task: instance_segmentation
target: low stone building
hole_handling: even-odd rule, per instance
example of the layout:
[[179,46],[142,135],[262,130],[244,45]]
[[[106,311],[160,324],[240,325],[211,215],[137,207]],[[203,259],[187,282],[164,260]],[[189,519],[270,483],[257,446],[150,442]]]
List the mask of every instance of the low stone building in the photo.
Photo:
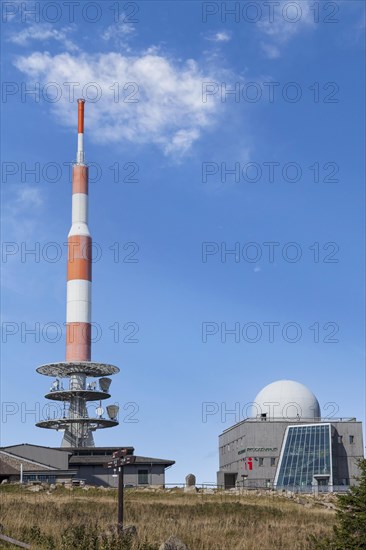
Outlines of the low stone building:
[[24,456],[20,456],[15,453],[6,451],[4,448],[0,450],[0,482],[6,481],[11,482],[16,482],[22,480],[26,482],[64,483],[69,483],[77,474],[77,470],[68,468],[67,463],[64,468],[55,468],[54,466],[36,461]]
[[[107,463],[111,461],[113,453],[121,449],[122,447],[56,448],[34,445],[25,443],[0,448],[0,480],[19,481],[22,466],[24,482],[35,482],[40,481],[52,483],[75,482],[81,481],[90,485],[113,487],[117,487],[117,477],[115,469],[107,467]],[[134,464],[129,464],[124,467],[124,483],[126,487],[134,487],[154,485],[165,487],[165,470],[173,465],[175,461],[149,457],[136,456]],[[132,455],[134,447],[125,447]]]

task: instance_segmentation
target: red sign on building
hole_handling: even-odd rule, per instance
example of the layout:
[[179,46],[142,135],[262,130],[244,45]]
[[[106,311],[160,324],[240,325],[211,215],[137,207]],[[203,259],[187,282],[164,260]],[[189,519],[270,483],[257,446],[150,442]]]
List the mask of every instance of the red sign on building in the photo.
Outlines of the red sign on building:
[[249,457],[245,459],[245,470],[250,470],[250,472],[253,468],[253,461],[251,457]]

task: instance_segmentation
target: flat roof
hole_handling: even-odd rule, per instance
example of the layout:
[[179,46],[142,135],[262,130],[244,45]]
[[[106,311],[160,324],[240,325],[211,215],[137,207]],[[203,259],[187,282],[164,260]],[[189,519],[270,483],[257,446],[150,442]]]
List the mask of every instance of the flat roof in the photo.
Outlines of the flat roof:
[[[73,455],[69,460],[69,465],[101,465],[105,464],[107,459],[112,459],[111,455]],[[150,457],[144,457],[135,455],[135,462],[131,465],[136,464],[152,464],[168,466],[175,464],[175,461],[166,459],[162,459]]]
[[[126,449],[132,454],[135,450],[133,446],[94,447],[77,447],[73,448],[69,447],[50,447],[25,443],[18,444],[0,448],[0,452],[11,455],[16,459],[30,462],[42,466],[46,466],[48,470],[54,469],[54,468],[39,461],[37,462],[31,459],[26,458],[11,452],[11,449],[24,446],[33,447],[55,451],[66,452],[69,456],[69,464],[78,465],[76,464],[85,465],[89,464],[92,465],[104,464],[106,461],[111,459],[113,453],[122,449]],[[135,464],[159,464],[167,467],[175,464],[175,460],[164,459],[135,455]]]
[[341,422],[343,423],[350,422],[362,423],[361,421],[357,421],[355,417],[323,418],[312,419],[300,418],[295,417],[290,419],[286,419],[282,417],[276,418],[271,417],[261,418],[262,417],[254,418],[250,417],[242,420],[231,426],[225,429],[220,435],[222,435],[235,428],[245,423],[256,423],[260,424],[273,423],[277,422],[280,423],[284,423],[294,425],[298,425],[301,423],[311,424],[322,423],[329,423],[333,424]]

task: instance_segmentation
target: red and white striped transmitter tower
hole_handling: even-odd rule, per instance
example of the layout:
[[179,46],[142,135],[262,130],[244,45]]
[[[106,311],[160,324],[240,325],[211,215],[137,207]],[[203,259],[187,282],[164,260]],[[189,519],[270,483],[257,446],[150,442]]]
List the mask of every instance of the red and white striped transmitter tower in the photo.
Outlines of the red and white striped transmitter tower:
[[[39,366],[36,372],[55,378],[45,398],[59,402],[50,407],[47,419],[37,423],[38,427],[64,431],[62,446],[73,447],[87,447],[94,446],[93,431],[118,425],[118,405],[106,406],[108,418],[104,418],[104,411],[100,401],[110,398],[109,389],[112,380],[106,377],[119,372],[119,368],[111,365],[91,361],[91,296],[92,274],[92,241],[88,225],[88,167],[85,163],[84,152],[84,99],[78,99],[78,136],[77,159],[73,166],[72,187],[72,223],[68,238],[67,289],[66,336],[66,361]],[[100,379],[88,381],[88,377]]]

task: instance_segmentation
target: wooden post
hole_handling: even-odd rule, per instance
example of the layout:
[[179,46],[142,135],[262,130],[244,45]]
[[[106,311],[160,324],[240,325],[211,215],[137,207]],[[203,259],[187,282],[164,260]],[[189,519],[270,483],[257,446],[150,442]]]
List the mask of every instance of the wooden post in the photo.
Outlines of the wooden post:
[[16,540],[10,537],[0,534],[0,540],[2,540],[6,542],[15,546],[27,549],[31,549],[31,545]]
[[122,463],[119,467],[118,480],[118,517],[117,521],[118,531],[121,532],[123,531],[123,511],[124,505],[123,507],[124,491],[124,476],[123,467]]
[[108,468],[116,468],[118,471],[118,506],[117,525],[117,529],[120,534],[123,530],[124,495],[124,472],[123,468],[125,464],[132,464],[136,461],[136,457],[132,455],[127,455],[128,452],[127,449],[122,449],[119,451],[114,452],[112,456],[113,460],[103,465]]

